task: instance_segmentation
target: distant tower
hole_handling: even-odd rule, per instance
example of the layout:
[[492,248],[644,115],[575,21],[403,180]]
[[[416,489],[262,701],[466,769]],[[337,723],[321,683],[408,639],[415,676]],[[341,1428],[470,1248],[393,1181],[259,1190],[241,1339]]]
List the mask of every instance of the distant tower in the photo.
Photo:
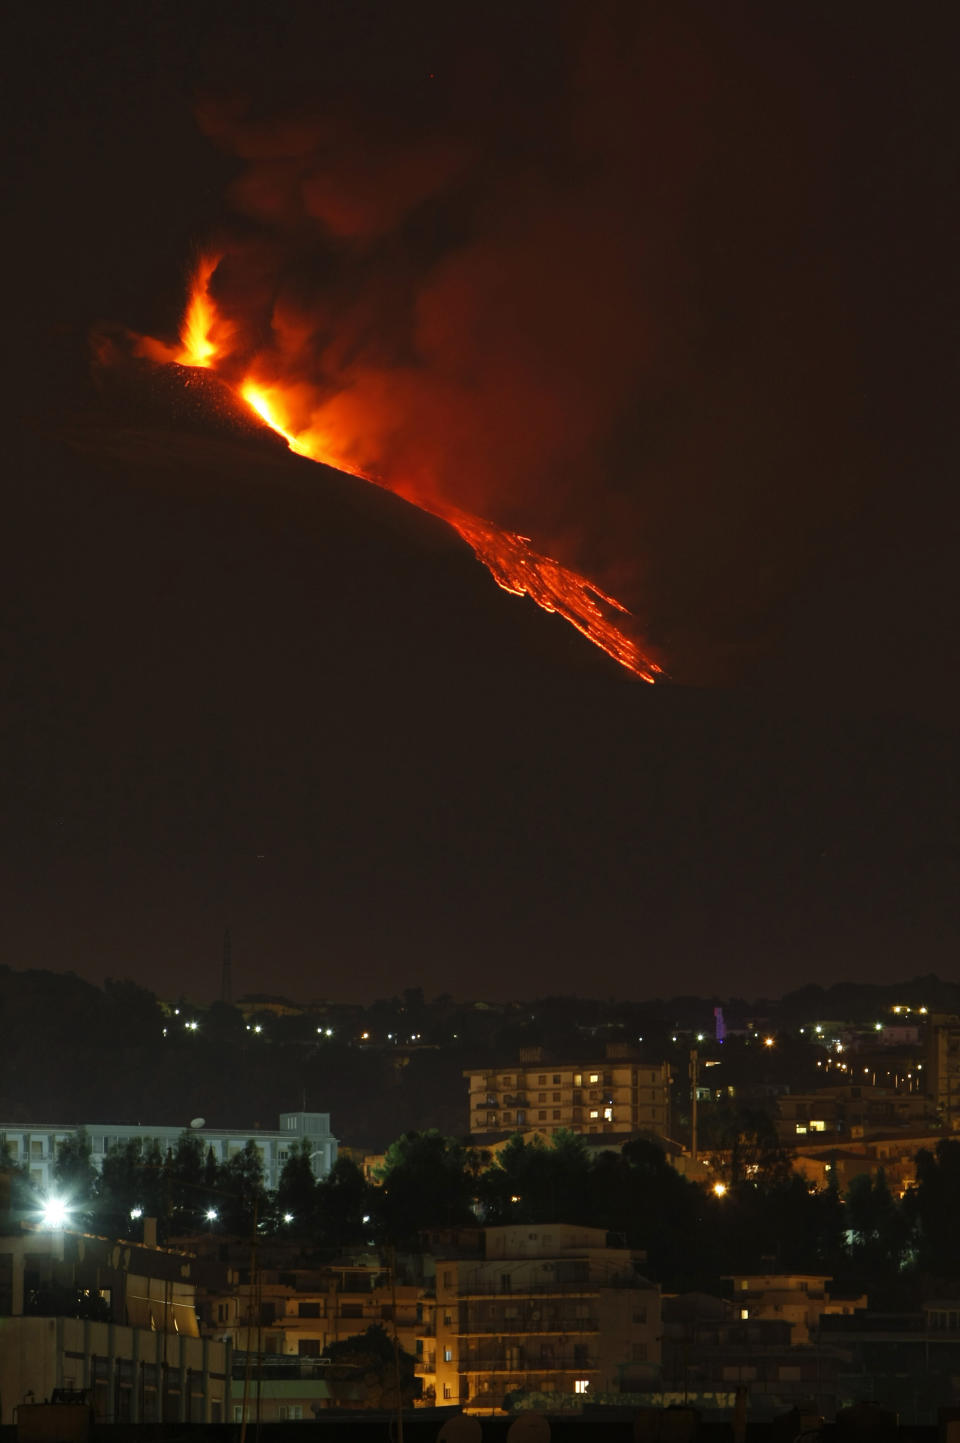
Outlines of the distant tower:
[[226,1005],[232,1005],[232,955],[230,930],[228,926],[224,931],[222,962],[221,987],[221,1002]]
[[715,1037],[718,1042],[724,1042],[726,1034],[726,1027],[721,1006],[714,1007],[715,1025]]

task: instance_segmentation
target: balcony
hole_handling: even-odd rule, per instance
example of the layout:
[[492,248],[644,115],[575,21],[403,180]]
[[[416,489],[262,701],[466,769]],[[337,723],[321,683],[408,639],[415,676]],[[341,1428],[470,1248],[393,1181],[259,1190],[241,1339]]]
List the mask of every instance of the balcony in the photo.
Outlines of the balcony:
[[531,1357],[519,1354],[515,1357],[505,1354],[489,1357],[469,1354],[460,1357],[459,1368],[461,1375],[466,1372],[516,1374],[577,1374],[597,1370],[599,1360],[595,1357],[576,1359],[565,1356],[548,1359]]
[[594,1316],[572,1318],[563,1316],[539,1317],[528,1311],[519,1316],[490,1319],[467,1318],[461,1321],[457,1332],[461,1338],[471,1336],[508,1336],[534,1334],[559,1335],[596,1332],[599,1328],[599,1319]]

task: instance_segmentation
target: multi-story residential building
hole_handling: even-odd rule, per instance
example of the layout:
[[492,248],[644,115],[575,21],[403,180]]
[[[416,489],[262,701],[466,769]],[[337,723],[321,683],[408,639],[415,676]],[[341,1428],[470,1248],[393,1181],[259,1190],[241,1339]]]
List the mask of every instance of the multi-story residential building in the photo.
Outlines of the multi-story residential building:
[[924,1093],[870,1085],[865,1082],[833,1085],[810,1092],[790,1093],[779,1098],[777,1128],[780,1141],[788,1146],[805,1145],[810,1141],[825,1143],[868,1137],[882,1133],[922,1129],[928,1118],[929,1102]]
[[564,1400],[564,1406],[612,1393],[643,1391],[655,1380],[660,1360],[660,1290],[639,1273],[642,1254],[608,1246],[603,1229],[556,1224],[539,1226],[508,1226],[477,1229],[478,1253],[464,1257],[463,1248],[438,1249],[436,1260],[436,1403],[458,1402],[469,1410],[497,1409],[510,1392],[538,1393]]
[[622,1136],[645,1131],[669,1137],[670,1101],[670,1073],[668,1064],[643,1061],[620,1044],[609,1044],[603,1061],[554,1063],[546,1060],[540,1048],[523,1052],[517,1066],[464,1071],[469,1085],[469,1130],[473,1135],[491,1139],[534,1130],[549,1135],[563,1129],[586,1135],[615,1134]]
[[0,1424],[14,1424],[16,1407],[30,1395],[39,1403],[57,1388],[88,1391],[97,1422],[226,1422],[230,1387],[230,1346],[199,1335],[190,1255],[176,1250],[109,1240],[63,1230],[0,1231]]
[[732,1301],[708,1295],[695,1293],[663,1297],[663,1387],[666,1395],[682,1396],[699,1409],[722,1402],[732,1405],[736,1388],[749,1388],[750,1412],[754,1420],[785,1413],[790,1408],[808,1410],[812,1402],[814,1413],[832,1417],[836,1411],[838,1370],[844,1359],[831,1347],[794,1346],[791,1340],[792,1324],[786,1319],[759,1316],[741,1319]]
[[331,1133],[328,1113],[293,1111],[280,1116],[278,1129],[219,1129],[204,1125],[187,1129],[181,1126],[104,1123],[88,1123],[81,1126],[38,1124],[0,1124],[0,1149],[5,1145],[12,1164],[27,1168],[32,1185],[43,1194],[51,1191],[54,1183],[54,1168],[58,1145],[85,1129],[91,1144],[91,1161],[99,1170],[111,1146],[138,1139],[146,1146],[155,1141],[164,1152],[175,1147],[184,1130],[192,1131],[200,1140],[206,1153],[211,1149],[216,1161],[222,1163],[244,1150],[249,1141],[258,1149],[263,1164],[265,1187],[275,1189],[292,1145],[305,1139],[311,1144],[311,1166],[318,1179],[327,1176],[337,1158],[337,1140]]
[[790,1341],[791,1345],[808,1344],[823,1315],[841,1315],[852,1316],[856,1309],[867,1307],[866,1295],[844,1296],[827,1293],[826,1286],[830,1279],[829,1275],[798,1274],[731,1274],[734,1306],[740,1320],[778,1320],[788,1322],[791,1328]]
[[212,1337],[233,1343],[235,1360],[253,1359],[258,1374],[265,1369],[279,1381],[299,1379],[298,1397],[287,1396],[286,1406],[303,1406],[303,1418],[330,1404],[332,1395],[323,1387],[311,1386],[322,1381],[322,1355],[329,1344],[362,1334],[373,1325],[380,1325],[415,1361],[424,1401],[432,1402],[435,1392],[435,1305],[432,1285],[423,1280],[423,1260],[397,1259],[371,1250],[324,1265],[306,1265],[298,1248],[285,1251],[282,1245],[264,1244],[266,1251],[252,1269],[249,1245],[208,1235],[188,1242],[202,1253],[198,1309],[203,1330]]
[[960,1017],[944,1014],[930,1014],[927,1020],[926,1045],[926,1085],[933,1110],[947,1129],[952,1130],[960,1126]]

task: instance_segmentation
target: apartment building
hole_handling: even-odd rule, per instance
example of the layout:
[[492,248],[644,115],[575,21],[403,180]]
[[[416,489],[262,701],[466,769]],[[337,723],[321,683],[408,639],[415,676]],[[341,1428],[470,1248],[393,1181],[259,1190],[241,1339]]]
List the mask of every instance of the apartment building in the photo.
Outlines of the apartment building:
[[927,1020],[926,1043],[926,1084],[933,1110],[945,1127],[950,1131],[960,1126],[960,1017],[947,1014],[931,1014]]
[[564,1129],[585,1135],[627,1135],[642,1131],[669,1137],[670,1107],[670,1073],[668,1064],[641,1060],[626,1049],[612,1043],[602,1061],[553,1063],[546,1060],[539,1048],[523,1053],[517,1066],[494,1069],[473,1069],[463,1072],[469,1087],[469,1131],[475,1136],[491,1140],[518,1132],[535,1131],[548,1135]]
[[508,1226],[479,1229],[480,1255],[464,1255],[461,1249],[438,1250],[436,1261],[436,1402],[440,1405],[459,1402],[468,1412],[500,1408],[508,1392],[546,1394],[559,1406],[570,1407],[589,1398],[648,1389],[658,1373],[660,1358],[660,1290],[639,1273],[642,1254],[608,1246],[604,1229],[557,1224],[541,1226]]
[[175,1147],[184,1130],[192,1131],[202,1142],[205,1154],[211,1149],[217,1162],[222,1163],[241,1152],[251,1140],[261,1156],[266,1188],[275,1189],[292,1145],[306,1138],[311,1146],[311,1166],[319,1179],[330,1173],[337,1156],[338,1140],[331,1134],[329,1113],[295,1111],[282,1114],[275,1129],[218,1129],[204,1125],[187,1129],[177,1125],[157,1125],[94,1123],[73,1126],[63,1125],[0,1123],[0,1149],[5,1145],[12,1164],[27,1168],[32,1185],[41,1193],[50,1193],[54,1184],[54,1168],[58,1145],[85,1129],[91,1144],[91,1161],[99,1170],[110,1147],[139,1139],[145,1148],[155,1141],[164,1152]]
[[790,1324],[790,1342],[792,1346],[809,1344],[819,1325],[821,1317],[827,1315],[852,1316],[856,1310],[867,1307],[866,1295],[846,1296],[831,1295],[826,1290],[830,1275],[786,1274],[738,1274],[731,1276],[734,1305],[740,1321],[779,1320]]
[[840,1084],[805,1093],[800,1092],[783,1095],[778,1099],[777,1131],[780,1141],[787,1146],[804,1145],[809,1141],[828,1143],[899,1131],[920,1131],[928,1121],[929,1103],[924,1093],[870,1085],[866,1082]]

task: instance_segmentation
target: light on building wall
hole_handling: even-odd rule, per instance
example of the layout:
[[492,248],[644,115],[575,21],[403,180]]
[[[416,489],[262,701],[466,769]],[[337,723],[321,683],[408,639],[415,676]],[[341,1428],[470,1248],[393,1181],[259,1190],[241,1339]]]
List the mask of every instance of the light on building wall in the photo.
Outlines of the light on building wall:
[[70,1215],[70,1208],[65,1199],[57,1197],[50,1197],[44,1201],[41,1210],[41,1226],[52,1229],[60,1229],[67,1225]]
[[143,1209],[139,1206],[135,1206],[130,1211],[129,1217],[133,1220],[139,1220],[143,1215]]

